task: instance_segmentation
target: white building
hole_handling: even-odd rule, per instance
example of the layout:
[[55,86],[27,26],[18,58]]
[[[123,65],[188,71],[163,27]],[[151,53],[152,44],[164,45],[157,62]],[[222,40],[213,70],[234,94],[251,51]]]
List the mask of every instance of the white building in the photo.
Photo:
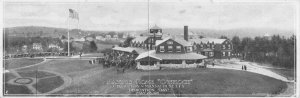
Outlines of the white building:
[[25,54],[27,51],[28,46],[27,45],[23,45],[22,48],[22,50]]
[[32,49],[39,50],[44,50],[42,48],[42,44],[40,43],[33,43],[32,48]]
[[85,38],[83,37],[81,38],[75,38],[72,40],[76,41],[80,41],[81,42],[85,41]]
[[84,40],[88,41],[93,41],[95,39],[91,37],[86,37],[87,38]]
[[112,36],[114,37],[111,39],[118,40],[118,35],[117,34]]
[[59,49],[61,47],[59,45],[55,44],[50,44],[49,43],[48,48],[55,48]]
[[96,40],[103,40],[101,41],[105,40],[103,36],[96,36]]
[[110,40],[111,39],[111,35],[106,35],[105,38],[106,40]]
[[122,37],[123,39],[124,37],[124,39],[128,37],[128,33],[124,33]]

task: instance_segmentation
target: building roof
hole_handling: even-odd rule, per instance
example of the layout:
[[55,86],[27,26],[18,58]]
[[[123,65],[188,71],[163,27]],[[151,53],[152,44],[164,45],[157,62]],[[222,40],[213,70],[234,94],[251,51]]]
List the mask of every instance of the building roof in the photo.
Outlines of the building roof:
[[151,50],[140,54],[135,60],[137,60],[147,57],[151,57],[157,59],[162,60],[162,59],[155,56],[152,54],[155,54],[155,50]]
[[135,51],[139,54],[146,52],[147,50],[146,49],[131,47],[115,47],[111,49],[125,52],[130,52],[130,53],[134,51]]
[[216,44],[221,44],[228,39],[224,39],[210,38],[205,38],[197,39],[199,38],[195,39],[189,39],[190,42],[194,42],[200,44],[201,42],[206,44],[207,42],[211,43],[214,42]]
[[156,50],[152,50],[145,52],[139,55],[136,59],[137,60],[150,56],[149,57],[155,58],[160,60],[164,59],[175,60],[180,60],[178,59],[185,60],[189,60],[202,59],[207,58],[207,57],[200,54],[194,53],[195,52],[187,53],[158,53],[158,54],[154,51]]
[[141,43],[145,41],[148,37],[146,36],[140,36],[142,37],[137,37],[132,40],[132,42],[140,42]]
[[132,48],[122,47],[115,47],[111,49],[121,51],[127,52],[131,52],[130,53],[134,51]]
[[170,39],[174,40],[174,41],[179,43],[180,44],[184,46],[192,46],[192,43],[189,42],[183,39],[176,38],[167,37],[167,38],[162,39],[164,40],[156,40],[156,44],[155,45],[157,46]]
[[156,25],[151,28],[149,29],[163,29],[161,28]]

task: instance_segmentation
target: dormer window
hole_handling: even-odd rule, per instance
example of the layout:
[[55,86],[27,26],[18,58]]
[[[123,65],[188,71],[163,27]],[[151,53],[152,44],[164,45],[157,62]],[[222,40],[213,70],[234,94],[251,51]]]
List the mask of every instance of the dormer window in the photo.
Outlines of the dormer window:
[[167,41],[167,44],[173,44],[173,42],[171,41]]
[[168,46],[168,52],[172,52],[173,48],[172,46]]
[[176,46],[176,50],[177,52],[181,52],[181,46]]
[[212,45],[212,49],[216,48],[215,47],[215,45]]
[[229,43],[228,48],[229,50],[231,48]]
[[164,46],[160,46],[160,48],[159,46],[160,52],[164,52],[165,51]]

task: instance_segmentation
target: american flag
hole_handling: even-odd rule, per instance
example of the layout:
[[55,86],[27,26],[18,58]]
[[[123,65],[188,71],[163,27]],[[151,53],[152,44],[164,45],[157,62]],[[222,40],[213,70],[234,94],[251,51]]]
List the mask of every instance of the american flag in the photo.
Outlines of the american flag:
[[78,14],[75,10],[71,9],[69,9],[69,17],[75,19],[79,20],[79,18]]

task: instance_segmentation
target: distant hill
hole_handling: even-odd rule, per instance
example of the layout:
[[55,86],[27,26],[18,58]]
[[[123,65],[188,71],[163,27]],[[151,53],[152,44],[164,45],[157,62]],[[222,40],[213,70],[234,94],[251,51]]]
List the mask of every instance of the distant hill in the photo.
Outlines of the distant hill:
[[[270,35],[277,35],[277,34],[282,36],[289,37],[295,32],[291,31],[287,31],[274,29],[263,29],[243,28],[226,30],[222,30],[204,29],[199,29],[189,28],[189,32],[192,33],[206,37],[212,37],[217,38],[223,35],[227,36],[227,37],[231,38],[234,36],[239,36],[240,38],[245,37],[251,37],[262,36],[266,34],[267,33]],[[63,35],[67,36],[67,32],[68,30],[64,28],[45,27],[37,26],[20,26],[22,27],[18,27],[4,28],[5,32],[7,32],[9,36],[36,36],[49,37],[53,37],[55,38],[60,37]],[[73,37],[80,37],[87,36],[93,34],[98,35],[102,35],[105,33],[112,32],[116,32],[114,31],[95,31],[81,30],[75,29],[70,31],[70,36]],[[183,35],[183,28],[163,28],[163,34],[178,35]],[[147,30],[141,30],[139,31],[115,31],[118,33],[127,33],[134,32],[138,33],[135,35],[140,35],[142,34],[147,35]]]

